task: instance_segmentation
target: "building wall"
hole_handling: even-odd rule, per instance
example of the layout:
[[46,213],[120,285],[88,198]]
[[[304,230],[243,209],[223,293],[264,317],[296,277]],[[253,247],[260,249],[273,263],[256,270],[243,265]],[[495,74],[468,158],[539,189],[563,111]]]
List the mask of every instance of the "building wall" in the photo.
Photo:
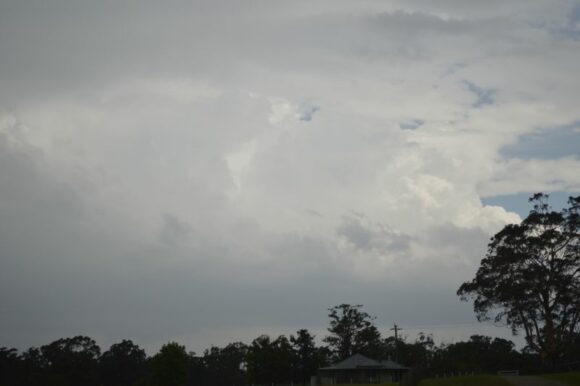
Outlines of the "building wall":
[[320,371],[319,376],[320,384],[324,385],[345,384],[376,384],[392,382],[398,378],[392,373],[386,370],[345,370],[343,371]]

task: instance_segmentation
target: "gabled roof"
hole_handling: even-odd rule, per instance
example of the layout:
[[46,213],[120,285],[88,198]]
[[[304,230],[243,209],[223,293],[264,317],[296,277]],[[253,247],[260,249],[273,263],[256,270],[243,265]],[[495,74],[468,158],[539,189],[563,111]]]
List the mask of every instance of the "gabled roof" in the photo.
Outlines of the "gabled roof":
[[396,362],[389,360],[382,360],[378,362],[380,362],[382,366],[382,368],[391,369],[408,369],[408,367],[403,366],[400,364]]
[[408,369],[407,368],[393,361],[389,360],[381,360],[379,361],[371,359],[361,354],[357,353],[350,357],[329,367],[320,368],[320,370],[343,370],[366,369],[400,370]]

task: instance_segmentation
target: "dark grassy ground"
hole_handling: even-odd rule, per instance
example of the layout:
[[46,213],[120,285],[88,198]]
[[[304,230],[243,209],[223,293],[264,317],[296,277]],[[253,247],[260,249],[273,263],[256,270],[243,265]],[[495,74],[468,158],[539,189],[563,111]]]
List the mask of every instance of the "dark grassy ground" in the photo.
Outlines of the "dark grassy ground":
[[442,379],[426,379],[420,382],[419,386],[513,386],[511,383],[502,378],[496,376],[486,375],[478,375],[474,376],[465,376],[453,377]]
[[[382,383],[380,384],[374,384],[371,386],[401,386],[397,383]],[[346,384],[342,386],[369,386],[369,384]],[[320,385],[323,386],[337,386],[335,385]]]
[[565,385],[572,386],[580,386],[580,372],[571,372],[569,373],[563,373],[551,374],[543,375],[543,377],[559,381],[560,382]]

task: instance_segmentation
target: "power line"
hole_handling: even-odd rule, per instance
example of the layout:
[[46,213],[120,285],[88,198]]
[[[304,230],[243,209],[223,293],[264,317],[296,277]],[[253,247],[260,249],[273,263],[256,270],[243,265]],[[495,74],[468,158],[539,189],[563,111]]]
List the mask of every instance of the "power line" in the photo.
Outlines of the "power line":
[[406,330],[434,329],[458,328],[459,327],[487,327],[502,328],[506,327],[502,325],[497,325],[490,323],[479,323],[465,323],[443,324],[434,324],[424,325],[406,326]]

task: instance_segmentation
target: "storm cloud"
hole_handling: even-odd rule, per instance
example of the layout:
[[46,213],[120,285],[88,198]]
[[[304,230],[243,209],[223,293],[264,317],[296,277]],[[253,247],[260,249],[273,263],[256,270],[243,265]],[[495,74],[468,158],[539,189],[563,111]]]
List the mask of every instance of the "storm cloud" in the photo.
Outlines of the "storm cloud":
[[91,335],[103,346],[129,337],[152,352],[169,340],[178,340],[194,351],[236,340],[248,341],[263,333],[289,333],[305,326],[322,336],[327,323],[326,309],[338,303],[363,303],[387,334],[386,325],[397,322],[411,334],[431,331],[439,341],[482,331],[508,336],[510,332],[477,325],[469,304],[458,302],[455,292],[460,283],[471,278],[492,234],[521,218],[512,207],[488,204],[496,197],[541,191],[580,192],[579,79],[580,47],[577,1],[495,1],[483,3],[456,1],[241,1],[97,2],[0,0],[0,345],[24,348],[75,334]]

